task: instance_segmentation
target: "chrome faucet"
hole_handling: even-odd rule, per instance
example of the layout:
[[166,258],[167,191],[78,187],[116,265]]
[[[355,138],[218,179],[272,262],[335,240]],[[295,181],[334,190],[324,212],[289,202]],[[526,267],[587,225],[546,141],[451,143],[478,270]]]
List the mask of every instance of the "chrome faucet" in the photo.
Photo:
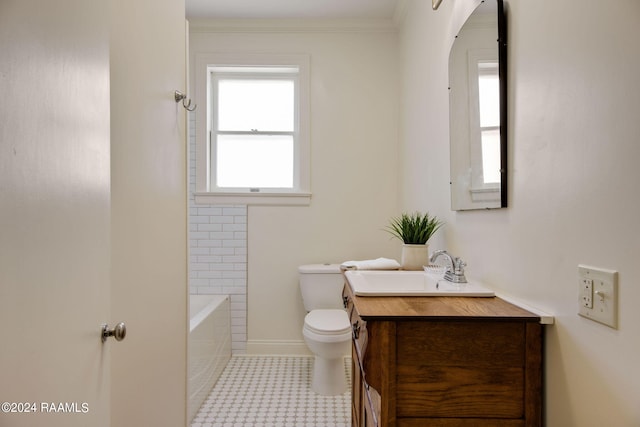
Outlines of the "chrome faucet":
[[455,283],[467,283],[467,281],[464,272],[464,268],[466,264],[463,260],[458,257],[454,257],[449,254],[446,250],[437,250],[431,255],[430,262],[433,263],[441,255],[446,257],[449,261],[451,265],[446,267],[446,271],[444,277],[445,280]]

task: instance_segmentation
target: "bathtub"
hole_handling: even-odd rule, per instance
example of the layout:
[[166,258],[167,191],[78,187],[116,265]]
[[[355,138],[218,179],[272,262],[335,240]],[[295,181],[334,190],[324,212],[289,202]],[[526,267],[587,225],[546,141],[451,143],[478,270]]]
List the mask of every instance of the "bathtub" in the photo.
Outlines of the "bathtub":
[[208,395],[231,357],[230,306],[229,297],[225,295],[190,295],[190,331],[188,341],[188,368],[189,372],[188,389],[188,420],[191,421]]

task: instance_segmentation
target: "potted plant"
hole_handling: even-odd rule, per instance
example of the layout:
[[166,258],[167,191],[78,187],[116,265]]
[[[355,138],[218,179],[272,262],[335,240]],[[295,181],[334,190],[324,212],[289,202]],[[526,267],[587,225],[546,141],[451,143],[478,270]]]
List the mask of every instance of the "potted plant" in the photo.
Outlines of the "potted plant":
[[387,228],[388,232],[399,239],[403,241],[401,266],[406,270],[421,270],[423,266],[428,264],[428,242],[431,237],[444,223],[434,216],[430,216],[428,212],[423,214],[416,212],[412,214],[403,213],[400,217],[391,218],[390,224]]

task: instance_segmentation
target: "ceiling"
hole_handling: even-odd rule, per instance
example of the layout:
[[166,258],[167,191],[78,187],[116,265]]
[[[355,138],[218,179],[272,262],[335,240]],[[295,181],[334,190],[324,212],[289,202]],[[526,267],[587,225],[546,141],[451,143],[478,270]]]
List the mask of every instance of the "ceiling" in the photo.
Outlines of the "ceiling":
[[188,19],[392,19],[396,11],[397,4],[403,0],[186,0],[186,15]]

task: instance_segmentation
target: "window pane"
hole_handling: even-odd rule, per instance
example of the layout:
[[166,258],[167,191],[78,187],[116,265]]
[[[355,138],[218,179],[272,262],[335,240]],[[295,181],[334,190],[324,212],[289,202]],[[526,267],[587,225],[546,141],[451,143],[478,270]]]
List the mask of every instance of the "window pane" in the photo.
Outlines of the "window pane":
[[496,129],[497,130],[482,130],[482,159],[484,184],[496,183],[500,183],[500,131]]
[[216,165],[217,169],[216,180],[219,187],[293,188],[293,137],[288,135],[282,136],[254,135],[218,135],[217,142]]
[[218,129],[222,131],[279,131],[290,132],[294,131],[294,82],[290,80],[276,80],[266,79],[262,80],[224,79],[218,81]]
[[478,85],[479,91],[480,125],[482,127],[499,126],[500,120],[500,109],[499,98],[500,94],[498,72],[497,67],[493,68],[488,64],[478,63],[479,70]]

